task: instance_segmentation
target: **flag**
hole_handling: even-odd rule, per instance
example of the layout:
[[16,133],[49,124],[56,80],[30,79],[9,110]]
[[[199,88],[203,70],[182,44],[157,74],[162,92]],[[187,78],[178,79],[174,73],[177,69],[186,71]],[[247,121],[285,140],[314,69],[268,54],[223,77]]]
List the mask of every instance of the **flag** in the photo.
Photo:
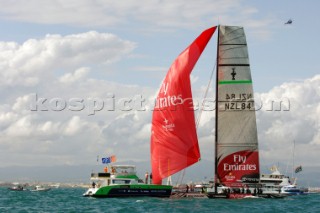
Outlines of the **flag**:
[[275,165],[273,166],[269,169],[273,172],[277,171],[278,170],[276,166]]
[[111,162],[116,162],[116,156],[114,155],[112,156],[111,157]]
[[114,154],[113,156],[102,158],[102,162],[103,164],[107,164],[111,163],[116,162],[116,157]]
[[106,157],[108,158],[102,158],[102,163],[105,164],[111,163],[110,162],[110,158]]
[[302,166],[298,166],[295,170],[295,173],[299,173],[298,172],[302,171]]

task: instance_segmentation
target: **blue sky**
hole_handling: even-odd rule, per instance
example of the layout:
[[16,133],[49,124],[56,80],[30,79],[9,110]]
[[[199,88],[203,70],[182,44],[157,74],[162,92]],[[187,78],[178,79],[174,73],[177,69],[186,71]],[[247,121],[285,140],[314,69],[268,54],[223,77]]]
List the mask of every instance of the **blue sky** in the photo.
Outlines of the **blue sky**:
[[[47,21],[41,19],[47,12],[42,12],[40,17],[30,17],[33,10],[35,14],[39,11],[37,7],[37,1],[31,1],[28,12],[22,12],[23,16],[19,14],[20,9],[13,9],[21,6],[23,9],[24,3],[20,3],[15,6],[7,6],[11,9],[2,9],[1,23],[3,30],[0,34],[2,41],[15,41],[21,43],[31,38],[42,38],[47,34],[58,34],[65,35],[79,33],[94,30],[100,32],[113,33],[123,39],[127,39],[138,44],[134,54],[144,56],[139,58],[133,58],[122,63],[119,70],[123,70],[130,75],[132,68],[147,67],[156,67],[164,69],[169,66],[176,55],[185,48],[186,44],[190,43],[198,33],[204,29],[216,24],[240,25],[246,28],[252,66],[258,71],[253,73],[255,80],[261,82],[255,86],[256,91],[262,91],[272,88],[275,84],[279,84],[288,79],[288,75],[294,80],[306,78],[316,74],[314,62],[319,44],[312,42],[317,40],[317,25],[316,21],[318,17],[317,8],[319,3],[315,1],[308,1],[308,4],[297,1],[272,1],[267,3],[252,1],[229,1],[219,4],[227,4],[224,12],[215,11],[212,5],[213,12],[206,10],[201,14],[201,8],[197,8],[198,16],[195,16],[195,21],[189,17],[184,20],[175,10],[166,12],[166,7],[178,10],[179,6],[170,6],[169,2],[145,4],[152,8],[161,5],[163,12],[159,12],[160,15],[169,13],[173,23],[168,23],[169,19],[162,23],[160,17],[156,18],[147,10],[143,15],[128,13],[117,17],[116,13],[109,15],[116,21],[100,25],[95,18],[90,16],[94,21],[79,20],[76,14],[66,14],[69,10],[62,11],[63,16],[67,16],[67,20],[59,18],[59,14],[50,14]],[[112,80],[134,84],[154,85],[154,81],[143,81],[139,72],[131,75],[135,78],[124,78],[119,74]],[[209,3],[204,0],[197,3],[186,2],[182,5],[205,5]],[[283,23],[290,18],[294,19],[294,24],[286,27]],[[136,5],[130,1],[131,8],[143,7],[144,1]],[[101,1],[106,8],[103,12],[109,13],[108,6],[108,1]],[[69,4],[76,8],[82,8],[81,4]],[[52,0],[47,8],[50,12],[49,7],[55,5]],[[162,74],[156,73],[161,79],[164,75],[161,69]],[[114,7],[121,13],[121,6]],[[124,13],[130,9],[123,9]],[[98,9],[92,6],[93,11]],[[60,12],[59,7],[55,9]],[[110,18],[106,15],[105,19]]]
[[[255,80],[261,82],[255,86],[256,91],[262,91],[272,88],[275,84],[279,84],[288,79],[288,75],[294,80],[306,78],[316,74],[314,62],[319,44],[312,42],[317,40],[317,25],[316,21],[318,17],[317,8],[319,3],[315,1],[308,1],[308,4],[297,1],[272,1],[267,3],[252,1],[214,1],[228,6],[223,7],[225,12],[215,11],[212,5],[213,12],[206,10],[202,13],[202,8],[197,8],[197,14],[194,20],[190,17],[185,18],[175,10],[179,10],[179,6],[173,7],[174,3],[151,1],[155,3],[136,3],[128,2],[129,9],[122,9],[124,6],[114,6],[121,15],[117,16],[117,11],[110,15],[108,8],[108,1],[100,1],[105,6],[105,10],[99,11],[106,13],[104,18],[115,20],[100,25],[92,13],[89,20],[85,20],[85,14],[99,10],[88,2],[87,4],[92,6],[84,15],[83,19],[79,19],[76,14],[67,14],[75,8],[83,8],[84,4],[78,3],[68,4],[71,8],[63,12],[63,3],[60,10],[53,1],[41,12],[39,18],[29,13],[39,13],[37,6],[38,1],[31,1],[30,6],[20,16],[18,7],[23,7],[25,3],[19,3],[15,6],[8,6],[2,9],[1,23],[3,30],[0,34],[2,41],[15,41],[21,43],[31,38],[35,39],[42,38],[47,34],[58,34],[65,35],[79,33],[94,30],[100,32],[113,33],[123,39],[127,39],[138,44],[133,54],[144,56],[139,58],[132,58],[121,64],[119,70],[123,70],[129,76],[132,72],[132,68],[137,70],[141,67],[156,67],[164,69],[169,66],[176,55],[185,48],[186,44],[190,43],[198,33],[204,29],[216,24],[239,25],[246,27],[252,66],[258,71],[253,73]],[[154,81],[141,81],[141,72],[132,74],[131,78],[124,78],[118,70],[119,75],[113,76],[116,81],[134,84],[141,84],[154,86]],[[160,17],[155,18],[151,11],[161,6],[160,11],[156,16],[168,13],[169,17],[162,23]],[[144,4],[148,6],[140,18],[139,13],[129,12],[131,7],[143,7]],[[60,11],[67,19],[59,18],[61,14],[51,14],[46,18],[40,18],[46,15],[46,9],[50,12],[50,5],[53,11]],[[197,5],[205,7],[210,2],[204,1],[197,3],[178,3],[192,7]],[[291,27],[282,24],[291,17],[295,21]],[[164,75],[161,69],[162,74],[156,74],[161,79]],[[173,11],[166,10],[172,6]],[[168,23],[171,18],[173,23]],[[190,8],[187,12],[193,12]]]
[[[16,165],[28,166],[39,165],[64,165],[89,164],[95,161],[97,155],[117,155],[119,160],[131,160],[148,161],[150,157],[149,150],[151,112],[149,107],[146,111],[102,110],[91,116],[87,108],[80,111],[64,110],[60,111],[54,110],[48,102],[46,106],[48,110],[31,111],[29,106],[35,103],[35,94],[40,98],[65,100],[66,105],[73,98],[81,98],[89,105],[91,99],[105,99],[111,94],[115,95],[117,103],[121,104],[121,98],[132,98],[141,95],[148,100],[152,100],[171,63],[203,30],[217,24],[243,26],[246,32],[255,91],[266,107],[257,113],[258,131],[261,153],[259,158],[271,165],[278,162],[287,162],[291,151],[292,141],[296,140],[296,148],[305,151],[296,156],[298,162],[307,166],[320,166],[316,158],[320,150],[320,97],[320,81],[318,61],[320,45],[318,38],[320,28],[318,7],[320,3],[314,0],[304,1],[275,1],[213,0],[188,1],[179,0],[149,1],[76,0],[65,1],[55,0],[47,1],[33,0],[27,1],[17,0],[14,4],[10,1],[0,1],[0,23],[2,27],[0,34],[0,97],[0,163],[1,167]],[[199,61],[192,75],[194,97],[202,97],[216,58],[216,36],[214,36]],[[198,131],[202,158],[213,160],[213,115],[206,112]],[[290,99],[290,111],[271,111],[266,108],[273,101],[276,103]],[[294,19],[292,25],[283,25],[290,18]]]

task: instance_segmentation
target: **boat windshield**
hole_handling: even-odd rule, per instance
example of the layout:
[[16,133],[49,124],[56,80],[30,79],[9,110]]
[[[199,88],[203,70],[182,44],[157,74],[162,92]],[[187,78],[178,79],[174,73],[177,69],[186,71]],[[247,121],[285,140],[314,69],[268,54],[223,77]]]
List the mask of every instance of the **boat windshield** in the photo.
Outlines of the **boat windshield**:
[[113,182],[111,183],[116,184],[130,184],[131,180],[122,180],[116,179],[111,181]]
[[134,174],[136,173],[135,168],[135,166],[127,165],[113,165],[115,166],[111,166],[111,173],[114,174]]

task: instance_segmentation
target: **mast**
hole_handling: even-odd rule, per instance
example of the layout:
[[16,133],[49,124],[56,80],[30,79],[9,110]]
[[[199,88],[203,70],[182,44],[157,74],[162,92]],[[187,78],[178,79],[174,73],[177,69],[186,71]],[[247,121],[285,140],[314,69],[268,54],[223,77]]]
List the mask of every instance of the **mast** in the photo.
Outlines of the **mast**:
[[218,143],[218,81],[219,57],[219,45],[220,25],[217,26],[218,30],[217,47],[216,71],[216,85],[215,110],[215,184],[214,182],[215,187],[215,191],[216,195],[217,193],[218,182],[217,184],[218,177],[218,171],[217,173],[218,167],[217,149]]
[[292,179],[296,179],[294,177],[295,166],[294,163],[295,165],[294,159],[295,145],[295,141],[294,139],[293,144],[292,159]]

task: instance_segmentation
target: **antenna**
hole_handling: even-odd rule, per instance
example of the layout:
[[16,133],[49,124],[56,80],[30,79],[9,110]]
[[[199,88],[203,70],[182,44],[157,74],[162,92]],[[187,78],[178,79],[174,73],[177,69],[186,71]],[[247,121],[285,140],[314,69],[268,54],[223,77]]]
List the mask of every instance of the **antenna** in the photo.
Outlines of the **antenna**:
[[292,158],[292,179],[294,176],[294,163],[295,165],[294,159],[295,145],[295,141],[294,139],[293,144]]

